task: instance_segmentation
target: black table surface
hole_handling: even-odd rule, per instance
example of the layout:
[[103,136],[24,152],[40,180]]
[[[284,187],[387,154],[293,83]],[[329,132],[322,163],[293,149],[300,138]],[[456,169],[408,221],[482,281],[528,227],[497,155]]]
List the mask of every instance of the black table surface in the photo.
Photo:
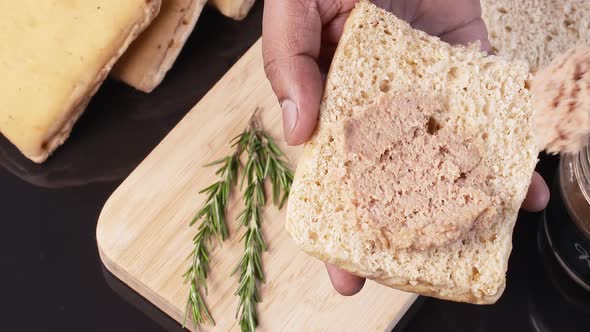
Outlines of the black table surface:
[[[0,136],[0,198],[1,204],[0,259],[2,266],[0,300],[2,304],[0,330],[7,331],[181,331],[179,325],[108,272],[99,260],[95,236],[96,220],[105,201],[121,182],[211,87],[260,36],[262,9],[259,2],[245,21],[237,22],[230,20],[207,8],[177,62],[160,87],[150,94],[144,94],[115,81],[107,80],[93,100],[64,146],[43,165],[36,165],[23,158],[10,143]],[[575,305],[590,306],[588,301],[575,298],[580,291],[544,255],[539,222],[541,215],[521,213],[514,237],[514,251],[510,261],[507,290],[501,300],[493,306],[479,306],[455,303],[421,297],[397,326],[394,331],[562,331],[587,331],[590,327],[588,317],[578,313]],[[550,180],[556,166],[556,158],[543,158],[538,168]]]

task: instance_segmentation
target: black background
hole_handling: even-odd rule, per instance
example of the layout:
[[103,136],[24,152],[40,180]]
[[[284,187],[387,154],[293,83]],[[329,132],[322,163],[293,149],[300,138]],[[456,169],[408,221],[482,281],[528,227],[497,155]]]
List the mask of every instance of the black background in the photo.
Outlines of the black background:
[[[0,182],[1,221],[0,236],[0,314],[0,329],[6,331],[181,331],[180,326],[105,270],[98,256],[95,237],[96,221],[103,204],[117,186],[182,117],[261,35],[262,6],[259,1],[245,21],[236,22],[223,17],[213,10],[206,8],[179,59],[160,87],[150,94],[144,94],[115,81],[107,80],[93,100],[64,146],[43,165],[35,165],[23,158],[4,138],[0,137]],[[514,237],[514,251],[510,261],[507,290],[501,300],[494,306],[477,306],[420,298],[397,327],[395,331],[589,331],[590,303],[586,294],[570,282],[556,266],[544,243],[539,222],[541,214],[524,214],[519,218]],[[557,158],[544,158],[538,167],[549,180],[553,176]]]

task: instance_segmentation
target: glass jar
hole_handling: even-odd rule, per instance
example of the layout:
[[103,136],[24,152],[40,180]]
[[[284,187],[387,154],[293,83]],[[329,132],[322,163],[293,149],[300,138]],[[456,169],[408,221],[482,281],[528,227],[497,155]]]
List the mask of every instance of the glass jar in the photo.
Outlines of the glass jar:
[[590,292],[590,146],[586,145],[578,154],[562,154],[556,180],[553,187],[551,199],[545,213],[544,223],[546,235],[553,252],[560,264],[572,279]]

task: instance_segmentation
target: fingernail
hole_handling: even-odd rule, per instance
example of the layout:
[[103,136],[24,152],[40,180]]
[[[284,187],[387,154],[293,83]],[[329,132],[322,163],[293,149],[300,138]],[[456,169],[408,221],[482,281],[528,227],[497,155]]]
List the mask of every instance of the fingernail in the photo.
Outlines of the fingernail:
[[289,140],[296,126],[298,119],[298,112],[296,104],[292,101],[288,99],[284,99],[281,103],[283,122],[284,136],[286,141],[290,141]]

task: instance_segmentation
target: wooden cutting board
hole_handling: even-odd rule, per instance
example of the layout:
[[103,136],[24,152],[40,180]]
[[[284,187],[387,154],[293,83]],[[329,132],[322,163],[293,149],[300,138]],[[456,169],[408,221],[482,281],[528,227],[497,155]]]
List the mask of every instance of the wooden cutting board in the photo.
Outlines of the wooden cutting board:
[[[201,166],[225,155],[230,151],[228,142],[245,128],[249,119],[257,107],[264,126],[277,140],[288,156],[294,168],[301,148],[288,147],[282,143],[282,129],[280,108],[264,75],[261,52],[261,44],[259,40],[187,115],[121,185],[106,202],[99,219],[97,229],[98,248],[104,264],[111,272],[169,315],[182,322],[189,288],[183,282],[182,275],[188,266],[195,228],[189,228],[187,224],[205,198],[197,192],[215,180],[214,169]],[[269,250],[263,257],[264,269],[267,281],[261,288],[262,303],[258,307],[260,315],[260,331],[390,331],[415,299],[415,295],[398,291],[368,282],[360,294],[353,297],[342,297],[333,290],[322,263],[298,250],[283,227],[284,212],[269,206],[264,213],[263,227]],[[207,301],[217,326],[204,326],[205,331],[239,331],[235,316],[238,300],[233,294],[237,286],[235,277],[230,277],[230,272],[237,263],[243,245],[238,242],[241,233],[235,231],[235,218],[241,206],[236,198],[230,203],[228,219],[232,233],[232,238],[213,250]]]

